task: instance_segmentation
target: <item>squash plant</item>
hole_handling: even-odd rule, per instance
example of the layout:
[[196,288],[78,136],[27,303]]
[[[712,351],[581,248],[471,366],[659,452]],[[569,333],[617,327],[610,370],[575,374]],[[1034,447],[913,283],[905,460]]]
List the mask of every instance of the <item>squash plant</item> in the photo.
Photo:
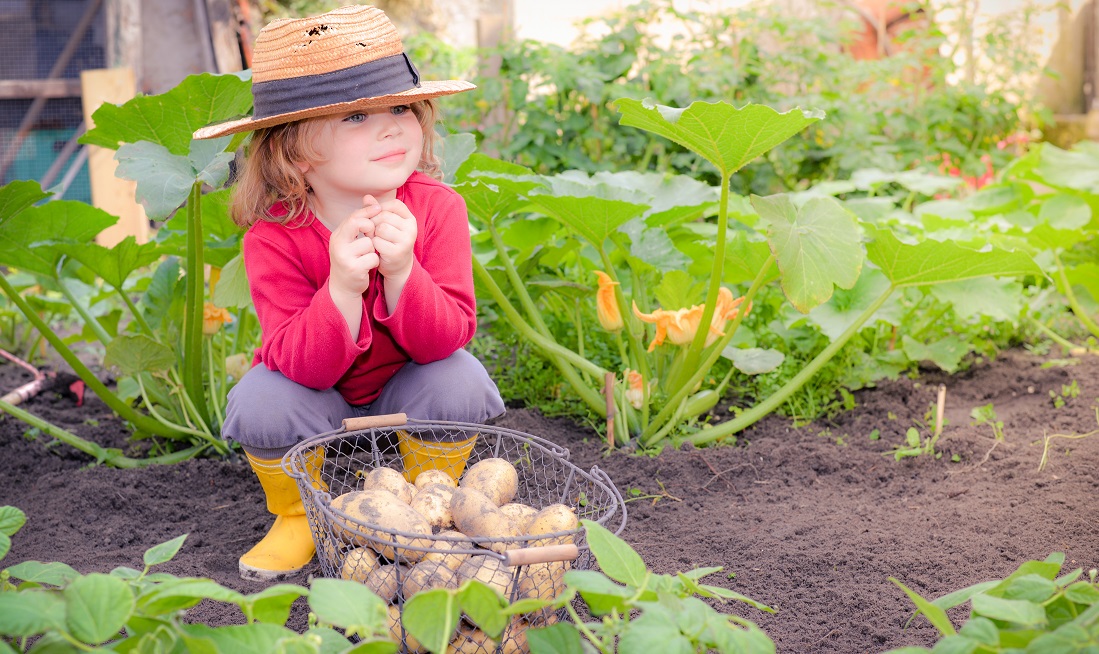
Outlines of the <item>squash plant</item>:
[[[154,243],[137,244],[131,236],[109,249],[93,243],[94,236],[118,219],[88,204],[54,200],[34,182],[14,182],[0,189],[0,263],[8,270],[0,279],[0,290],[97,395],[140,434],[193,443],[191,455],[209,447],[226,452],[220,433],[225,393],[239,373],[228,375],[225,361],[251,351],[256,332],[239,253],[239,231],[228,217],[228,191],[203,192],[224,185],[236,140],[194,141],[190,132],[210,122],[242,113],[252,105],[248,82],[237,76],[197,75],[162,95],[138,97],[121,106],[105,104],[93,115],[97,126],[81,137],[82,142],[118,150],[118,176],[136,181],[136,195],[150,219],[164,222]],[[61,297],[79,317],[84,329],[77,337],[63,338],[13,282],[16,274],[31,275],[49,295]],[[122,372],[116,391],[109,389],[73,351],[74,339],[102,347],[104,364]],[[63,436],[64,440],[110,464],[134,465],[134,461],[106,452],[9,405],[0,403],[0,409]],[[219,328],[232,320],[233,332]],[[237,309],[235,320],[225,308]],[[211,267],[209,286],[205,269]]]
[[[711,380],[713,366],[723,355],[745,373],[765,372],[782,363],[783,352],[735,347],[736,332],[763,287],[777,283],[790,304],[803,315],[864,280],[873,294],[858,313],[849,313],[828,346],[771,396],[726,422],[706,427],[686,438],[701,445],[733,435],[778,408],[815,375],[900,290],[992,276],[1042,275],[1036,263],[1024,252],[916,238],[881,224],[865,221],[825,191],[742,198],[729,192],[729,179],[744,166],[824,115],[796,109],[782,114],[766,106],[695,102],[683,110],[624,98],[617,103],[623,124],[638,127],[684,146],[710,162],[724,181],[715,198],[711,188],[687,178],[626,172],[542,177],[525,168],[473,154],[458,172],[456,189],[464,195],[482,246],[473,264],[477,279],[499,313],[562,372],[562,376],[595,415],[607,416],[607,403],[602,395],[608,373],[617,378],[611,409],[627,419],[614,421],[617,443],[636,442],[643,447],[657,446],[679,425],[713,406],[730,379]],[[603,327],[619,357],[610,369],[586,358],[581,337],[574,348],[561,343],[547,326],[542,312],[568,305],[553,298],[586,293],[600,304]],[[699,222],[716,203],[716,222]],[[597,276],[603,289],[591,293],[590,281]],[[734,300],[733,286],[745,290]],[[590,277],[577,280],[575,269]]]

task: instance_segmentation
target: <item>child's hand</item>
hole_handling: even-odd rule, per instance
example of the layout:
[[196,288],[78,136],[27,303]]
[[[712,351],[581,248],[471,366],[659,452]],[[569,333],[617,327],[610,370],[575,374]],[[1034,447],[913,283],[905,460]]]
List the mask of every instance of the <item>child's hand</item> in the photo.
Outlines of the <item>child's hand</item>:
[[411,271],[413,259],[413,248],[418,232],[417,221],[405,204],[398,199],[381,201],[381,211],[371,219],[374,225],[373,245],[381,261],[378,265],[379,273],[389,280],[402,282],[406,280]]
[[361,296],[369,288],[369,271],[379,266],[379,256],[374,247],[375,224],[373,219],[383,210],[373,198],[369,198],[370,202],[364,202],[364,207],[354,212],[332,233],[329,246],[330,258],[330,271],[329,286],[332,293],[353,296]]

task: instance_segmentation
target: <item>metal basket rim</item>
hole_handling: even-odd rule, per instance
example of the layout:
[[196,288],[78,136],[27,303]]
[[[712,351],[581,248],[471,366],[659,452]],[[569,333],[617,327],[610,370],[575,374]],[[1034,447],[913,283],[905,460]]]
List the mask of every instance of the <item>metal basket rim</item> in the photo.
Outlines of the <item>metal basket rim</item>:
[[[286,453],[281,462],[284,471],[298,482],[306,478],[305,470],[298,467],[304,450],[357,434],[382,430],[397,430],[407,426],[426,429],[431,427],[450,428],[459,427],[505,434],[536,447],[565,465],[572,474],[576,474],[599,487],[612,498],[608,505],[609,510],[595,522],[604,526],[619,510],[623,513],[619,526],[613,533],[618,534],[624,529],[626,521],[626,509],[623,497],[606,473],[596,465],[589,472],[572,463],[569,450],[540,437],[510,429],[473,423],[442,421],[423,421],[410,419],[402,425],[369,428],[350,431],[342,429],[322,434],[303,440]],[[361,533],[360,527],[372,530],[379,534],[443,542],[510,543],[581,535],[584,528],[544,534],[494,538],[467,536],[459,538],[394,530],[374,523],[363,522],[331,506],[332,498],[331,493],[306,484],[319,513],[334,514],[348,523],[362,537],[413,551],[432,552],[434,548],[406,545]],[[578,548],[589,549],[586,542]],[[299,483],[299,493],[306,489]]]

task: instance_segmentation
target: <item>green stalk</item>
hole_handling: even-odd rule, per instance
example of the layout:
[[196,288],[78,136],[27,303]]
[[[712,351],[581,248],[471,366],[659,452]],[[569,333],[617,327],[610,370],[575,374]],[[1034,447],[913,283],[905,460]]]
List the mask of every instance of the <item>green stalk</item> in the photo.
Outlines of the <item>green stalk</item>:
[[578,374],[568,363],[573,364],[589,373],[597,379],[602,379],[606,371],[589,361],[584,360],[573,352],[537,332],[528,324],[511,304],[489,273],[474,256],[473,261],[474,272],[485,286],[507,318],[520,334],[536,345],[559,370],[585,403],[599,415],[605,416],[606,412],[605,402],[601,395],[582,382]]
[[878,298],[836,339],[795,376],[769,397],[732,420],[704,429],[688,437],[686,440],[696,445],[706,444],[738,432],[750,426],[779,407],[821,369],[861,328],[888,299],[896,288],[891,286]]
[[515,269],[513,263],[507,255],[507,250],[492,221],[488,221],[488,231],[495,246],[507,277],[523,308],[536,329],[544,335],[549,337],[550,333],[541,315],[527,291],[525,285]]
[[1079,302],[1068,279],[1064,266],[1058,255],[1054,252],[1054,258],[1057,266],[1058,278],[1064,289],[1064,293],[1074,314],[1077,318],[1089,331],[1094,337],[1099,338],[1099,326],[1091,318]]
[[169,374],[175,377],[174,381],[176,386],[176,391],[180,396],[181,403],[184,409],[183,414],[185,420],[191,425],[189,415],[194,417],[197,424],[196,428],[213,438],[213,433],[199,411],[183,388],[183,383],[174,369],[170,369]]
[[1031,322],[1045,335],[1056,343],[1060,345],[1067,350],[1071,350],[1077,348],[1078,346],[1055,332],[1050,328],[1033,317],[1030,317]]
[[201,215],[201,182],[196,180],[192,187],[186,207],[187,231],[187,268],[184,322],[183,327],[183,385],[184,391],[204,423],[209,424],[209,413],[206,406],[203,383],[202,332],[204,291],[203,238]]
[[[643,398],[640,420],[641,427],[648,425],[650,397],[648,382],[652,376],[645,350],[637,335],[631,327],[638,321],[626,305],[624,294],[615,269],[609,257],[604,248],[600,245],[599,252],[608,276],[615,282],[614,293],[623,322],[623,330],[626,336],[628,349],[632,352],[636,360],[638,370],[646,382],[643,388]],[[639,288],[635,283],[634,289]]]
[[36,428],[50,436],[96,458],[97,463],[101,463],[112,467],[129,469],[145,467],[158,464],[175,464],[195,457],[207,448],[209,444],[199,445],[165,455],[141,459],[136,459],[124,456],[121,450],[114,448],[105,448],[50,423],[5,401],[0,400],[0,410]]
[[767,274],[774,263],[775,258],[772,254],[761,268],[745,296],[741,306],[744,310],[738,311],[737,316],[728,328],[725,336],[716,344],[706,361],[697,367],[689,379],[671,396],[655,419],[647,427],[642,436],[647,446],[655,443],[653,434],[667,421],[672,418],[672,413],[690,393],[694,387],[711,368],[725,347],[733,338],[754,298],[762,286]]
[[[717,238],[709,286],[699,327],[689,347],[686,360],[682,369],[684,375],[696,369],[702,353],[716,307],[716,303],[723,273],[723,267],[726,249],[730,176],[722,170],[722,183],[720,195]],[[669,380],[669,388],[677,391],[686,384],[681,374]]]
[[178,439],[183,434],[175,429],[167,428],[149,417],[139,413],[112,393],[65,344],[62,340],[31,308],[9,283],[4,275],[0,275],[0,288],[21,311],[27,319],[93,392],[97,395],[114,411],[123,419],[133,424],[136,429],[157,435]]
[[215,360],[213,350],[213,339],[211,338],[207,343],[206,352],[207,350],[208,370],[210,385],[209,391],[211,404],[213,408],[214,415],[218,425],[224,424],[224,416],[220,407],[219,398],[220,391],[218,384],[218,377],[214,366]]
[[131,312],[140,329],[147,335],[156,338],[153,331],[132,301],[122,288],[115,288],[119,295],[120,295]]
[[217,446],[220,442],[213,439],[211,435],[202,432],[195,429],[174,424],[159,413],[149,396],[146,388],[142,380],[141,374],[134,377],[138,384],[142,399],[148,411],[153,417],[164,425],[204,439]]
[[112,340],[112,338],[87,308],[82,305],[67,287],[64,280],[58,275],[55,279],[61,292],[85,322],[95,333],[97,338],[105,345],[109,344]]

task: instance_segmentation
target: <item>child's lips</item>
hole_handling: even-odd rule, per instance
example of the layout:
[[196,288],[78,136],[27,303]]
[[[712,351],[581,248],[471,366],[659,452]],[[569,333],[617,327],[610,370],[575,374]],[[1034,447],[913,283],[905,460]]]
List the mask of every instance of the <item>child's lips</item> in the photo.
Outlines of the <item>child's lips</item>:
[[406,154],[407,150],[395,150],[384,154],[381,156],[374,159],[373,161],[383,163],[402,161]]

